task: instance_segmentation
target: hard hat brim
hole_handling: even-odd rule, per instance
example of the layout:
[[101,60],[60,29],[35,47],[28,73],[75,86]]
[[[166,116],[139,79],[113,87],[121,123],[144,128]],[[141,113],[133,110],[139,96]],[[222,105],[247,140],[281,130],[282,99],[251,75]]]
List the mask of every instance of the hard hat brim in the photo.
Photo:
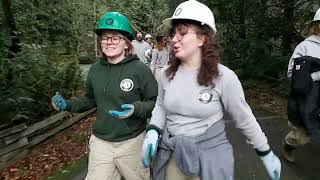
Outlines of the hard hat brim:
[[107,28],[109,29],[100,28],[102,29],[96,29],[94,30],[97,35],[100,36],[101,36],[102,33],[106,31],[115,31],[121,34],[127,38],[127,39],[131,41],[135,38],[127,32],[126,31],[122,31],[117,29]]
[[164,27],[163,27],[165,32],[169,32],[169,31],[172,27],[172,21],[175,20],[193,20],[195,19],[187,18],[180,18],[174,17],[176,18],[169,17],[171,18],[168,18],[162,21]]
[[[168,18],[162,21],[162,22],[164,26],[163,28],[164,32],[169,33],[170,29],[171,31],[172,25],[172,21],[175,20],[190,20],[200,22],[191,18],[180,18],[174,17],[176,18],[169,17],[171,18]],[[206,25],[211,28],[214,33],[218,32],[217,31],[215,27],[214,28],[210,26],[205,23],[203,24]]]

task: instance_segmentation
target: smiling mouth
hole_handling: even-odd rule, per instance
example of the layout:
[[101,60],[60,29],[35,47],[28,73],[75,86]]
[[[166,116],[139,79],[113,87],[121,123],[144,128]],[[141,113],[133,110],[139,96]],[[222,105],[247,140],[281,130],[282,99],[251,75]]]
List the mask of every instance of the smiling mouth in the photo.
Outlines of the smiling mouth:
[[117,48],[109,47],[104,49],[109,50],[113,50]]

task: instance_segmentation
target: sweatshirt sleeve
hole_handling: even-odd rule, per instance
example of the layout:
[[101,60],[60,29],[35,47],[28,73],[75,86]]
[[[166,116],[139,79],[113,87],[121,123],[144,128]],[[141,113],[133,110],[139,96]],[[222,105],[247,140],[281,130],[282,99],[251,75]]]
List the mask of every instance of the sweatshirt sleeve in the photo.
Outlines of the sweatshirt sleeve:
[[161,130],[165,129],[164,128],[165,123],[166,119],[166,111],[163,104],[164,94],[164,88],[163,84],[164,80],[164,72],[162,69],[162,75],[158,83],[158,94],[156,102],[155,107],[152,112],[152,115],[151,120],[149,124],[151,124],[148,126],[155,126]]
[[[149,118],[154,107],[157,96],[157,82],[154,77],[149,68],[148,67],[144,68],[146,69],[147,73],[143,74],[145,75],[144,79],[146,79],[146,83],[141,87],[142,93],[141,91],[142,99],[141,101],[137,101],[133,103],[134,107],[134,113],[133,115],[143,119]],[[148,77],[150,78],[145,78]]]
[[67,106],[66,109],[67,110],[71,112],[75,112],[79,113],[84,112],[93,108],[97,106],[96,105],[94,94],[93,92],[92,85],[90,75],[91,74],[89,70],[89,72],[86,80],[86,84],[85,95],[82,97],[73,97],[70,99],[66,101]]
[[290,80],[292,76],[292,71],[294,64],[294,59],[300,57],[304,56],[306,54],[304,49],[303,42],[299,44],[295,49],[290,59],[288,65],[287,76]]
[[266,151],[270,149],[268,144],[267,139],[256,119],[253,114],[251,109],[247,103],[245,99],[244,93],[240,82],[237,76],[232,72],[232,73],[222,88],[222,94],[221,99],[225,110],[227,114],[231,116],[231,118],[235,123],[236,127],[240,129],[242,133],[246,136],[247,142],[252,145],[256,150],[261,151]]
[[151,60],[150,67],[151,71],[154,72],[156,59],[157,57],[157,51],[155,48],[152,52]]

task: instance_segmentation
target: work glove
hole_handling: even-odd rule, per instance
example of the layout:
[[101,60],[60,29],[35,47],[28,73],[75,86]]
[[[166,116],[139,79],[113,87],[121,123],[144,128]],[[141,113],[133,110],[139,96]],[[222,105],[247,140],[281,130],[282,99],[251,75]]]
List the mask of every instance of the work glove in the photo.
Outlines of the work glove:
[[52,105],[56,111],[61,112],[59,111],[64,111],[66,108],[66,102],[63,97],[58,93],[60,92],[56,92],[56,95],[52,97],[51,102]]
[[281,168],[281,163],[278,157],[271,151],[269,153],[263,156],[260,156],[260,158],[262,161],[271,180],[280,180]]
[[142,148],[142,161],[145,168],[147,168],[150,166],[152,159],[156,157],[157,147],[158,147],[159,135],[157,131],[153,129],[151,129],[147,132]]
[[311,73],[311,77],[313,81],[319,81],[320,79],[320,71],[316,71],[316,72]]
[[123,109],[123,111],[110,110],[109,113],[110,114],[114,117],[119,118],[127,118],[131,116],[133,114],[134,110],[134,105],[130,104],[123,104],[122,106],[121,104],[121,109]]

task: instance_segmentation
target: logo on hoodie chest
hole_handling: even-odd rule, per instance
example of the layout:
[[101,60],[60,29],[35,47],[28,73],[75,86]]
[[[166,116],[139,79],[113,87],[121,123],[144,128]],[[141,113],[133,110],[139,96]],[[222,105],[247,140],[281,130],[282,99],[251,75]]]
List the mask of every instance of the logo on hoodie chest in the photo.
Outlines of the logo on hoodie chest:
[[120,86],[121,90],[125,91],[126,92],[131,91],[133,89],[134,85],[133,81],[130,79],[124,79],[120,82]]

